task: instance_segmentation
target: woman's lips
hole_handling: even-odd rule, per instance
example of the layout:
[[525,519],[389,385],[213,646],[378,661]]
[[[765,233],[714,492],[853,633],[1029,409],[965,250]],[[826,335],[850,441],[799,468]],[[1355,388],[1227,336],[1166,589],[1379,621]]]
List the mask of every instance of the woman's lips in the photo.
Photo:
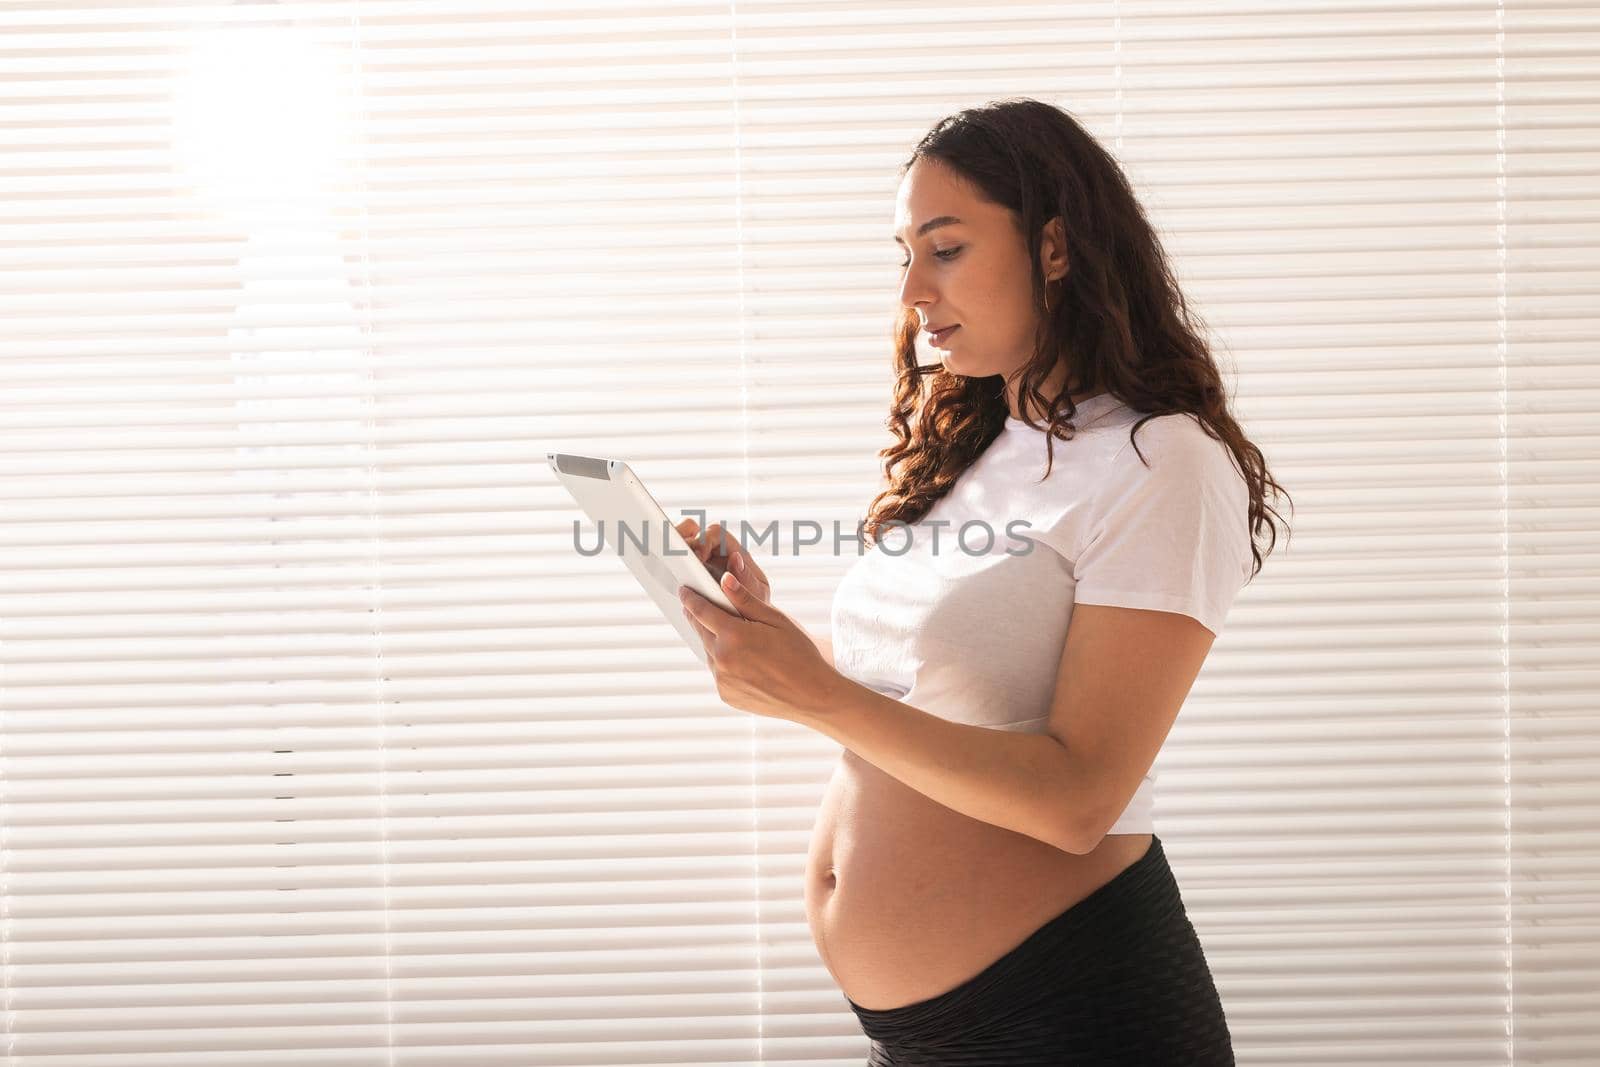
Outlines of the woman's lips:
[[937,346],[942,344],[947,339],[960,327],[958,323],[936,333],[930,333],[930,343]]

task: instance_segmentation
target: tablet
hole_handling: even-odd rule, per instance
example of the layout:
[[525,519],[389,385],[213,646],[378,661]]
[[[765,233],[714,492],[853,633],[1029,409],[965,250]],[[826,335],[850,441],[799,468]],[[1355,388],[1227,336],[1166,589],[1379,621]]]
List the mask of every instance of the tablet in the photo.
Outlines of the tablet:
[[[742,618],[714,578],[628,464],[620,460],[549,451],[547,459],[556,476],[602,535],[604,547],[595,557],[619,557],[701,663],[708,662],[702,640],[686,616],[677,590],[685,585],[727,611]],[[589,559],[573,550],[577,560]]]

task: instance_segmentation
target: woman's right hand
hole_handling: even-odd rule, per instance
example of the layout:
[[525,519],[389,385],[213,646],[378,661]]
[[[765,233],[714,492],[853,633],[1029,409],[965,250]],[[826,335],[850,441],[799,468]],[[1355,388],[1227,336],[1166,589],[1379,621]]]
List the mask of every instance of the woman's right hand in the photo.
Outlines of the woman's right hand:
[[693,518],[687,518],[675,525],[677,530],[720,586],[723,574],[731,569],[737,579],[761,601],[771,604],[770,584],[766,576],[753,559],[738,543],[735,537],[728,535],[720,523],[714,524],[702,532]]

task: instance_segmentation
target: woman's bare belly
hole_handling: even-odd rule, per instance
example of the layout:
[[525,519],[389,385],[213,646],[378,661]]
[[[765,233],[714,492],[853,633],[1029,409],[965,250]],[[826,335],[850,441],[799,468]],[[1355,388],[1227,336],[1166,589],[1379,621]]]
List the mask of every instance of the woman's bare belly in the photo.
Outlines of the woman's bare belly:
[[1107,835],[1091,854],[1074,855],[1027,836],[965,816],[919,793],[845,749],[827,787],[813,831],[805,876],[805,907],[813,939],[824,964],[844,994],[864,1008],[885,1011],[940,995],[976,976],[1051,919],[1084,898],[1146,853],[1152,835]]

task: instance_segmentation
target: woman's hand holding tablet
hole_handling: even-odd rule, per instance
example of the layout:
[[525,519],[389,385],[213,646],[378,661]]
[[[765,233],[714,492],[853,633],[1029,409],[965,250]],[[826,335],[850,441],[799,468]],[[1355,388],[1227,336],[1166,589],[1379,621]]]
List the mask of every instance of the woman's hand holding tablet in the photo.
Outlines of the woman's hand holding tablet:
[[728,535],[721,523],[715,523],[702,532],[693,518],[686,518],[676,525],[677,530],[720,586],[724,573],[731,569],[737,578],[761,601],[771,603],[770,584],[768,578],[735,538]]

